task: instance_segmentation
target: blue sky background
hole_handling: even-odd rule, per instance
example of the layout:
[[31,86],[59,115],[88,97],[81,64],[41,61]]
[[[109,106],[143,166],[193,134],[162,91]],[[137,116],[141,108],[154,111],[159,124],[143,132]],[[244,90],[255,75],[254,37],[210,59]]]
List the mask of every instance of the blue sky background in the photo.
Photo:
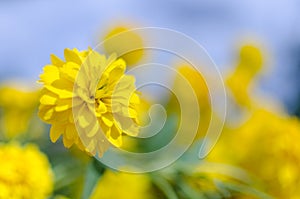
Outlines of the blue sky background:
[[208,52],[219,68],[223,71],[234,64],[234,59],[238,44],[246,39],[259,41],[266,50],[270,61],[268,62],[271,72],[262,80],[262,89],[266,91],[271,95],[275,95],[285,102],[290,104],[295,98],[296,80],[295,63],[291,53],[294,47],[300,43],[300,16],[299,12],[300,2],[296,0],[277,1],[271,0],[247,0],[243,1],[225,0],[212,0],[208,1],[196,0],[154,0],[150,1],[126,0],[122,1],[112,0],[108,1],[90,0],[5,0],[0,2],[0,81],[2,82],[20,79],[34,83],[38,78],[43,66],[49,62],[49,55],[53,53],[59,56],[63,56],[63,49],[67,47],[83,49],[94,44],[96,39],[110,26],[120,23],[131,23],[138,27],[152,26],[170,28],[184,33],[198,41]]

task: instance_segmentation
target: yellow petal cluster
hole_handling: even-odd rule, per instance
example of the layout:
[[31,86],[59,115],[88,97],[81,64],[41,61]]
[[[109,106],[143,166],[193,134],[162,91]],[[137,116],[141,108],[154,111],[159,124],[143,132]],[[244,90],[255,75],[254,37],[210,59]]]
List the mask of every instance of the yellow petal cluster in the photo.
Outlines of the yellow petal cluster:
[[141,36],[133,31],[129,31],[131,29],[125,26],[116,26],[108,32],[105,36],[103,45],[105,50],[108,54],[115,53],[123,59],[124,59],[129,66],[131,66],[137,63],[144,57],[145,51],[143,48],[144,46],[144,42]]
[[[6,138],[13,138],[24,133],[27,129],[29,125],[31,119],[38,105],[39,91],[23,91],[13,87],[9,86],[4,86],[0,88],[0,108],[3,112],[1,119],[1,125],[2,129],[1,130],[4,134]],[[16,126],[16,120],[18,123]]]
[[300,121],[296,118],[280,115],[264,109],[256,109],[252,114],[250,118],[241,126],[233,130],[224,132],[221,138],[208,158],[213,161],[218,161],[225,162],[240,166],[248,171],[264,182],[266,188],[266,192],[278,198],[299,198],[295,196],[300,196],[300,192],[298,188],[300,185],[300,174],[299,170],[300,164],[300,146],[298,142],[300,139]]
[[84,51],[65,49],[64,56],[66,60],[62,60],[52,54],[51,59],[51,64],[44,67],[44,73],[40,75],[40,80],[44,85],[40,101],[39,116],[46,122],[51,124],[50,137],[53,142],[57,141],[60,136],[63,135],[63,144],[68,148],[75,144],[81,149],[95,155],[97,152],[100,157],[111,143],[119,148],[122,144],[122,135],[125,134],[133,136],[137,135],[139,130],[138,125],[137,113],[136,109],[139,103],[139,96],[135,93],[134,77],[125,74],[126,64],[122,59],[116,59],[115,54],[108,58],[91,49]]
[[262,52],[258,47],[248,44],[250,45],[245,45],[241,47],[240,52],[239,59],[236,67],[233,73],[227,78],[226,83],[236,101],[239,105],[247,107],[251,106],[251,100],[249,94],[249,88],[253,80],[253,79],[261,69],[263,65],[264,60],[263,59]]
[[[261,182],[257,184],[267,193],[277,198],[283,198],[300,199],[300,193],[298,187],[300,187],[300,146],[298,142],[300,139],[300,122],[298,118],[290,116],[286,113],[278,106],[272,106],[269,110],[258,102],[254,101],[249,92],[250,84],[255,82],[253,79],[261,69],[263,65],[263,59],[261,50],[254,46],[250,45],[246,45],[241,48],[239,62],[234,72],[227,80],[227,85],[232,93],[235,100],[242,108],[246,107],[249,109],[245,113],[246,116],[245,121],[234,127],[228,126],[224,130],[220,139],[211,153],[208,157],[208,160],[225,163],[241,167]],[[272,104],[272,100],[267,103]]]
[[108,170],[104,174],[100,179],[90,199],[103,199],[122,198],[139,199],[144,198],[142,199],[147,199],[154,198],[151,195],[151,184],[150,180],[148,176],[143,174],[132,174],[120,172],[113,172]]
[[0,144],[0,158],[1,162],[0,167],[0,199],[46,199],[51,194],[53,187],[53,176],[50,165],[46,156],[34,145],[27,145],[23,147],[16,143],[11,143],[7,144]]
[[[200,114],[201,115],[199,123],[198,131],[195,139],[198,139],[204,136],[209,126],[211,115],[211,111],[210,98],[209,91],[204,78],[196,69],[189,65],[181,65],[177,67],[178,74],[174,79],[173,87],[179,92],[175,95],[180,95],[184,99],[186,103],[191,104],[195,103],[191,97],[190,99],[190,95],[186,94],[186,89],[181,82],[182,78],[188,81],[190,86],[194,92],[197,99],[197,104],[199,108]],[[172,96],[169,102],[169,111],[173,111],[180,115],[179,104],[183,102],[178,102],[175,96]]]

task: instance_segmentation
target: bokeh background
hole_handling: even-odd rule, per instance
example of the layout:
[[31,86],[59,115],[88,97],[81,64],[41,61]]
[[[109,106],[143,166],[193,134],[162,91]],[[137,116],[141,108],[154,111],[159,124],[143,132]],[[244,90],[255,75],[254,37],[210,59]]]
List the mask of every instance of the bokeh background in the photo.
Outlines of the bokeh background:
[[64,47],[84,49],[88,46],[93,46],[98,37],[111,27],[118,24],[131,24],[131,27],[142,27],[149,26],[169,28],[182,32],[193,38],[203,46],[221,70],[231,66],[239,43],[248,39],[258,41],[266,50],[268,57],[268,65],[272,71],[263,79],[262,88],[271,95],[274,95],[284,102],[292,111],[299,95],[297,83],[299,59],[299,25],[300,16],[298,11],[299,2],[295,0],[283,1],[250,1],[237,2],[228,0],[224,1],[198,1],[194,0],[182,1],[177,0],[144,2],[140,1],[81,1],[19,1],[0,1],[0,7],[1,33],[0,40],[2,47],[0,51],[0,75],[1,81],[16,79],[24,79],[31,83],[41,72],[41,67],[48,63],[50,53],[62,56]]
[[[300,148],[298,144],[300,136],[300,46],[300,2],[296,0],[278,1],[270,1],[248,0],[244,1],[222,0],[188,0],[142,1],[132,0],[124,1],[66,0],[62,1],[14,0],[2,0],[0,4],[0,115],[1,119],[0,138],[0,198],[34,198],[38,199],[49,198],[61,199],[70,198],[153,198],[282,198],[299,199],[300,173]],[[73,147],[69,150],[65,149],[61,140],[56,143],[51,143],[49,137],[50,126],[41,122],[37,115],[40,97],[38,80],[44,66],[49,63],[50,53],[63,58],[65,48],[84,50],[88,47],[93,47],[113,29],[119,26],[129,28],[156,27],[169,28],[183,33],[197,41],[205,49],[221,72],[228,92],[228,116],[220,139],[213,152],[204,160],[197,159],[197,151],[211,115],[215,115],[211,110],[206,87],[201,76],[187,65],[178,67],[178,72],[188,79],[196,94],[203,117],[197,139],[189,151],[178,162],[165,170],[148,174],[136,175],[112,171],[93,158]],[[160,148],[176,127],[176,118],[178,114],[178,105],[174,97],[170,96],[164,102],[169,117],[161,137],[152,139]],[[137,144],[130,140],[128,148],[135,148],[145,151],[155,148],[144,143]],[[149,107],[150,102],[145,101],[142,108]],[[175,77],[173,86],[180,86]]]

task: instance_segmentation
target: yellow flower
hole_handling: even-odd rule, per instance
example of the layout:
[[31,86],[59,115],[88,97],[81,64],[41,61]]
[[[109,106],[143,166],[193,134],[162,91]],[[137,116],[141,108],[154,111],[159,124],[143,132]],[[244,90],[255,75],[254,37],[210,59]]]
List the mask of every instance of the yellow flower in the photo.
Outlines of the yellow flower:
[[[1,120],[1,126],[4,128],[0,130],[2,130],[7,138],[12,138],[26,132],[35,109],[38,105],[39,91],[33,91],[29,92],[16,89],[17,88],[9,87],[5,86],[0,88],[0,108],[4,111]],[[17,120],[17,125],[15,124]]]
[[[199,108],[200,114],[200,118],[198,130],[197,134],[195,139],[198,139],[204,136],[208,128],[210,121],[211,115],[211,111],[210,98],[209,91],[204,78],[198,71],[191,66],[187,65],[180,65],[177,70],[179,74],[175,78],[173,86],[179,92],[175,95],[180,95],[184,98],[186,103],[191,104],[195,103],[191,97],[186,93],[186,88],[182,84],[182,78],[188,81],[189,84],[193,90],[197,98],[197,103]],[[175,96],[171,96],[168,106],[169,111],[177,113],[175,114],[180,114],[179,103]]]
[[141,36],[134,32],[130,31],[130,28],[123,26],[117,26],[108,32],[104,39],[104,47],[106,51],[108,54],[115,53],[123,59],[124,59],[129,66],[131,66],[135,64],[140,61],[143,57],[145,52],[144,53],[143,46],[143,40]]
[[30,144],[23,147],[15,143],[9,143],[0,145],[0,157],[1,161],[0,168],[0,199],[43,199],[48,198],[52,191],[53,187],[53,177],[49,162],[46,156],[34,145]]
[[300,146],[298,142],[300,139],[300,121],[294,117],[282,116],[267,110],[257,108],[246,122],[238,128],[230,131],[229,130],[225,131],[209,157],[210,160],[230,163],[240,166],[256,176],[263,182],[267,192],[279,198],[295,198],[300,195],[299,186],[300,188],[300,173],[299,169],[300,163]]
[[82,51],[66,49],[64,53],[65,61],[62,60],[53,55],[51,57],[51,64],[44,67],[44,73],[40,75],[40,80],[44,85],[40,101],[39,116],[46,122],[52,124],[50,132],[50,137],[52,142],[56,142],[59,137],[63,134],[63,144],[68,148],[75,144],[81,149],[86,151],[94,155],[97,153],[101,157],[103,153],[109,145],[108,139],[114,145],[118,147],[122,146],[122,135],[125,134],[133,136],[137,135],[139,130],[137,113],[136,109],[139,103],[139,96],[135,93],[134,77],[124,74],[126,69],[126,64],[122,59],[118,59],[113,55],[107,59],[102,55],[90,49],[86,51]]
[[90,199],[101,199],[122,198],[139,199],[144,198],[142,199],[147,199],[152,198],[150,193],[151,189],[151,183],[149,178],[144,174],[132,174],[120,172],[114,172],[107,170],[104,174],[100,179]]
[[232,74],[227,78],[226,83],[230,90],[237,103],[240,105],[248,107],[251,106],[251,100],[248,91],[249,87],[253,80],[253,79],[261,69],[263,65],[263,58],[262,53],[260,49],[252,45],[243,45],[240,50],[240,54],[237,66]]

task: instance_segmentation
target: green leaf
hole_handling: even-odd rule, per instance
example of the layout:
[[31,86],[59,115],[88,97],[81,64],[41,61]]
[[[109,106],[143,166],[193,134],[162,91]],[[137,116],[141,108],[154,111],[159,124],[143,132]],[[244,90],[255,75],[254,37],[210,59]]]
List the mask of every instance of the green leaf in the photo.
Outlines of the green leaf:
[[249,185],[240,184],[228,182],[225,183],[219,182],[221,181],[216,181],[214,182],[218,184],[219,187],[222,183],[222,185],[223,187],[228,189],[230,191],[234,191],[238,193],[245,194],[247,195],[256,197],[260,199],[272,199],[274,198],[269,195],[252,187]]
[[161,176],[160,176],[156,174],[152,174],[151,177],[153,182],[165,195],[168,199],[178,199],[178,198],[174,190],[168,181]]
[[186,198],[193,199],[207,199],[204,194],[196,190],[191,187],[186,183],[183,182],[179,184],[179,188],[183,191],[186,197]]

